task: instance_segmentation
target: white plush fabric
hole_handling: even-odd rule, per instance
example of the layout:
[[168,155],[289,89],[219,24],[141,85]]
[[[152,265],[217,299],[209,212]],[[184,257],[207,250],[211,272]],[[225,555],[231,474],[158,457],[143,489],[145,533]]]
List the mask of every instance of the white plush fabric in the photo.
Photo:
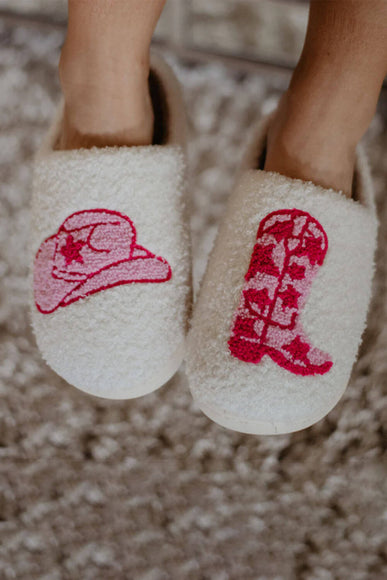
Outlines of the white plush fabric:
[[176,128],[181,122],[181,111],[174,110],[169,116],[172,144],[143,147],[111,147],[87,150],[57,151],[53,149],[60,130],[60,113],[35,163],[31,226],[31,261],[44,240],[57,232],[58,228],[69,215],[77,211],[99,208],[117,211],[128,216],[134,223],[137,233],[137,243],[168,261],[172,271],[172,279],[162,283],[137,283],[125,284],[101,291],[48,314],[41,314],[37,309],[31,292],[32,323],[42,355],[51,367],[71,384],[89,393],[108,398],[132,398],[152,391],[162,385],[176,372],[184,356],[184,347],[191,290],[189,233],[187,225],[184,186],[185,165],[183,148],[177,142]]
[[[210,417],[222,425],[242,432],[268,434],[290,432],[309,426],[327,414],[338,401],[345,390],[361,339],[370,298],[377,227],[371,179],[364,155],[359,148],[356,176],[356,201],[347,198],[341,193],[274,173],[251,169],[243,172],[232,195],[211,256],[195,310],[188,342],[187,370],[193,395],[204,412]],[[330,354],[334,365],[325,375],[304,376],[296,375],[279,366],[266,356],[257,364],[247,363],[231,356],[228,345],[234,312],[238,306],[245,274],[248,268],[260,221],[271,211],[288,208],[296,208],[308,212],[321,223],[328,237],[329,249],[324,261],[312,283],[309,297],[301,314],[302,324],[313,345]],[[257,132],[255,153],[262,149],[267,119]]]

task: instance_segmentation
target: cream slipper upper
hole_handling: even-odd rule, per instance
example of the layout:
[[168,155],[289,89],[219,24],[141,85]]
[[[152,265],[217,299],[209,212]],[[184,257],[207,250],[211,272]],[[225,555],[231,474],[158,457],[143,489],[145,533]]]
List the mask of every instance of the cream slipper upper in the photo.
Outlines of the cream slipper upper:
[[33,291],[31,297],[32,322],[38,345],[44,358],[53,369],[70,383],[87,392],[106,398],[131,398],[150,392],[163,384],[175,373],[183,357],[190,296],[190,252],[184,191],[184,119],[182,102],[176,80],[166,64],[152,57],[152,85],[159,144],[141,147],[111,147],[62,151],[54,149],[61,133],[61,111],[36,159],[34,171],[31,236]]
[[245,166],[230,200],[211,255],[195,310],[188,342],[187,370],[192,393],[202,410],[211,418],[225,427],[248,433],[263,434],[285,433],[305,428],[325,416],[338,401],[345,390],[361,339],[371,294],[377,227],[372,185],[367,162],[359,147],[354,184],[354,199],[348,199],[341,193],[272,172],[257,170],[263,152],[268,122],[266,118],[261,124],[245,159]]

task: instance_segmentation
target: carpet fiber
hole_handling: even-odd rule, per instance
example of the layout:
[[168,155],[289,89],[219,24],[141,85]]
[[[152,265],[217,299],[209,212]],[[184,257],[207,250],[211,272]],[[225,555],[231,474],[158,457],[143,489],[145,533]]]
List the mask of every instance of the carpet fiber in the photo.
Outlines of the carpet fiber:
[[[329,416],[314,427],[290,436],[256,437],[229,432],[208,421],[192,403],[183,369],[158,393],[130,402],[110,402],[85,396],[62,381],[41,360],[30,329],[27,308],[27,265],[31,159],[49,122],[59,94],[55,71],[63,33],[44,27],[0,24],[0,168],[1,174],[0,249],[0,578],[28,580],[165,580],[378,580],[387,577],[387,434],[387,331],[386,292],[387,278],[386,115],[382,104],[366,138],[374,173],[381,227],[375,292],[360,357],[343,400]],[[284,86],[283,76],[240,74],[216,64],[193,66],[169,56],[184,86],[192,136],[190,154],[196,288],[230,189],[241,150],[252,121],[274,104]]]

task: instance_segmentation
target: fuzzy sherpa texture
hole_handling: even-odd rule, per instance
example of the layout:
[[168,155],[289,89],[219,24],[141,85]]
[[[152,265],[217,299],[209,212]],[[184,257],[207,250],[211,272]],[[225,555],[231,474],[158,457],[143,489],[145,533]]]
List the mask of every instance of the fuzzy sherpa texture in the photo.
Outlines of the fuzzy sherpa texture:
[[189,239],[184,218],[184,161],[182,152],[176,145],[144,148],[112,148],[65,152],[57,151],[41,158],[36,162],[31,227],[31,249],[33,258],[44,240],[55,233],[64,220],[73,212],[99,208],[116,211],[128,216],[135,225],[138,239],[142,246],[167,260],[172,270],[171,279],[163,283],[130,283],[103,290],[49,314],[40,313],[35,304],[31,304],[32,320],[38,344],[43,356],[53,369],[71,384],[93,394],[110,398],[130,398],[153,390],[164,383],[177,370],[183,355],[189,292]]
[[[356,171],[356,201],[347,198],[341,193],[272,172],[250,169],[242,174],[230,199],[208,266],[194,314],[188,343],[187,370],[191,389],[196,400],[204,412],[224,426],[248,433],[276,434],[302,429],[319,420],[331,410],[338,401],[346,388],[364,328],[368,305],[370,301],[377,228],[372,183],[364,153],[359,149]],[[247,270],[261,220],[273,211],[295,209],[310,213],[322,226],[328,238],[328,252],[313,281],[308,298],[299,316],[311,346],[328,353],[333,363],[329,371],[322,375],[302,376],[292,373],[266,355],[257,363],[247,362],[231,355],[229,342]],[[268,122],[266,118],[261,124],[258,141],[262,142]]]
[[[184,353],[190,297],[190,250],[185,193],[185,174],[183,114],[178,88],[169,68],[153,55],[152,68],[159,74],[169,109],[166,122],[167,144],[142,147],[112,147],[66,151],[54,150],[60,136],[62,105],[40,150],[35,163],[31,219],[31,259],[34,276],[35,296],[31,296],[31,311],[33,328],[43,357],[54,370],[71,384],[89,393],[106,398],[132,398],[151,392],[166,382],[180,366]],[[79,290],[84,297],[54,311],[74,283],[55,278],[50,282],[50,265],[41,260],[42,250],[55,243],[55,236],[65,220],[71,215],[87,210],[118,212],[130,220],[138,242],[145,251],[161,257],[152,263],[169,268],[168,276],[151,274],[162,281],[156,283],[137,281],[112,286],[112,277],[106,269],[101,274],[99,284],[88,278],[91,292]],[[130,274],[122,273],[121,280],[133,277],[130,273],[140,262],[132,261],[123,265]],[[87,268],[80,253],[77,258],[63,265],[68,270],[74,263]],[[91,260],[101,259],[101,254],[87,246]],[[44,298],[45,283],[58,295]],[[54,254],[51,269],[64,250],[64,246]],[[37,296],[50,306],[44,310]],[[74,246],[73,234],[66,241]],[[115,275],[114,284],[120,281],[120,276]],[[149,269],[150,259],[143,269]],[[136,279],[147,278],[142,273]],[[77,240],[81,247],[86,241]],[[59,272],[60,278],[68,274]],[[123,238],[119,244],[127,244]]]

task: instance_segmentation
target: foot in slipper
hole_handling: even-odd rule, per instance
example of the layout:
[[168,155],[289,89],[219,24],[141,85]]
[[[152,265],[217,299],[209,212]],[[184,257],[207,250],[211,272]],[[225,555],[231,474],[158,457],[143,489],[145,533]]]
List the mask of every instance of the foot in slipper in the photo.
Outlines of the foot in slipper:
[[377,227],[373,190],[367,162],[360,146],[357,154],[353,198],[308,182],[257,169],[262,167],[269,117],[262,122],[246,156],[244,169],[232,195],[209,262],[195,310],[188,342],[187,370],[193,395],[203,412],[222,426],[246,433],[267,434],[287,433],[307,427],[324,417],[337,403],[346,388],[361,339],[371,294]]
[[153,56],[151,71],[150,87],[155,113],[155,145],[135,147],[109,147],[60,151],[55,148],[61,136],[63,109],[59,114],[36,160],[32,209],[32,322],[39,348],[48,364],[67,381],[82,390],[101,397],[123,399],[140,396],[157,389],[175,373],[183,359],[190,295],[190,252],[184,193],[184,114],[177,81],[166,64]]

